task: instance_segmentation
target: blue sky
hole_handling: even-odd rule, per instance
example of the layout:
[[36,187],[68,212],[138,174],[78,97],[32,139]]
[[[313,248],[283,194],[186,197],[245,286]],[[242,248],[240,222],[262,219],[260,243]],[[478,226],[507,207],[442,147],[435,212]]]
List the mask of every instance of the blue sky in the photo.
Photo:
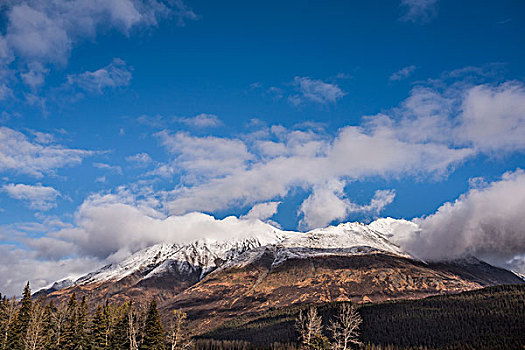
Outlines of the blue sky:
[[[116,223],[136,216],[162,224],[168,218],[199,211],[219,219],[233,215],[243,220],[260,219],[289,230],[305,230],[351,220],[369,221],[386,216],[409,219],[445,218],[426,221],[430,236],[441,237],[436,227],[458,227],[456,237],[464,237],[465,227],[481,227],[478,200],[508,203],[507,193],[516,193],[516,207],[507,207],[500,218],[509,221],[523,201],[523,168],[525,164],[525,5],[519,1],[458,1],[434,0],[370,1],[242,1],[158,0],[64,1],[18,0],[0,4],[0,236],[8,270],[20,274],[38,274],[37,286],[68,275],[78,273],[162,240],[145,229],[131,239]],[[501,246],[469,244],[461,252],[485,254],[502,264],[523,257],[525,245],[519,221],[505,231]],[[11,292],[27,277],[15,279],[12,272],[3,282]],[[168,236],[173,241],[207,236],[201,231],[182,239],[170,226]],[[463,223],[455,223],[459,206],[470,208]],[[497,192],[505,185],[514,186],[518,190]],[[490,241],[493,233],[485,232],[479,240]],[[457,201],[451,215],[445,213]],[[34,264],[44,266],[35,273]]]

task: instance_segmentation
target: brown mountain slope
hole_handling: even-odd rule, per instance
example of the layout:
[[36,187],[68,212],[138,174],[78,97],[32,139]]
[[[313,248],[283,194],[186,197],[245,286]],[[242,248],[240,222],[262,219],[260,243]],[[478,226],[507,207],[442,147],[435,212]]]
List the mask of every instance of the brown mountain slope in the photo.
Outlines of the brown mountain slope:
[[187,312],[198,327],[196,333],[227,320],[241,316],[248,318],[270,309],[284,307],[299,303],[316,303],[349,300],[356,302],[373,302],[396,299],[413,299],[440,294],[455,293],[491,285],[523,283],[521,279],[509,271],[491,266],[476,259],[429,264],[403,256],[362,247],[347,249],[322,249],[288,248],[276,245],[269,245],[247,251],[237,259],[226,263],[200,280],[202,269],[184,267],[181,271],[179,262],[171,261],[164,273],[146,277],[154,266],[147,266],[121,279],[78,285],[49,293],[48,298],[64,302],[74,291],[79,296],[86,296],[92,305],[103,302],[132,300],[143,304],[153,296],[157,297],[161,306],[165,311],[177,308]]
[[255,260],[243,266],[233,266],[215,271],[199,282],[163,304],[164,309],[181,309],[188,313],[192,319],[198,320],[203,327],[212,322],[215,326],[222,321],[240,316],[249,317],[270,309],[284,307],[299,303],[312,303],[351,300],[357,302],[372,302],[396,299],[411,299],[446,293],[453,293],[481,288],[485,286],[512,283],[523,283],[523,281],[510,272],[476,260],[449,263],[429,264],[392,254],[376,252],[367,254],[314,256],[300,259],[288,259],[275,267],[276,250],[265,248],[266,250]]

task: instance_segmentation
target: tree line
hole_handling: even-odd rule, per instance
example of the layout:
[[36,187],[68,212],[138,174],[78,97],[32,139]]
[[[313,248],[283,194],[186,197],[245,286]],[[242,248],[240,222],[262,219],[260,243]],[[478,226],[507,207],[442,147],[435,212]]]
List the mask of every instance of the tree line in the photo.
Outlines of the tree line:
[[32,300],[30,288],[27,283],[21,301],[0,296],[0,350],[80,349],[85,350],[125,349],[130,350],[200,349],[204,350],[317,349],[341,350],[354,348],[375,350],[422,349],[522,349],[525,339],[525,285],[518,285],[491,287],[476,291],[409,301],[401,301],[355,306],[349,303],[332,303],[314,306],[310,305],[295,305],[291,307],[271,310],[254,318],[231,320],[207,333],[191,336],[187,323],[187,314],[177,310],[161,316],[154,298],[147,306],[128,302],[120,304],[108,303],[91,308],[85,298],[79,298],[73,293],[67,302],[58,304],[40,299]]
[[147,308],[129,302],[119,305],[110,304],[98,305],[94,312],[90,312],[85,297],[78,300],[74,292],[65,305],[56,305],[52,302],[46,303],[44,299],[32,300],[29,282],[24,289],[21,301],[2,297],[0,301],[0,350],[103,350],[116,349],[145,350],[188,349],[193,348],[193,343],[185,326],[186,314],[178,310],[172,311],[168,324],[163,324],[157,306],[156,299],[152,299]]
[[[156,299],[152,299],[147,308],[128,302],[118,305],[107,303],[98,306],[92,313],[84,296],[79,301],[74,291],[66,304],[57,305],[51,301],[46,303],[45,299],[32,300],[29,281],[24,289],[21,301],[0,296],[0,350],[107,350],[111,349],[134,350],[181,350],[185,349],[220,350],[245,350],[256,349],[250,342],[236,340],[228,341],[208,339],[192,339],[186,323],[187,314],[178,310],[172,311],[164,323],[158,309]],[[343,350],[349,349],[353,345],[360,346],[358,329],[362,321],[353,305],[343,304],[338,316],[334,318],[328,327],[332,335],[332,340],[323,335],[323,324],[315,307],[310,307],[307,312],[299,314],[296,321],[300,349],[320,349]],[[285,344],[274,343],[269,348],[294,350],[298,348],[295,343]]]

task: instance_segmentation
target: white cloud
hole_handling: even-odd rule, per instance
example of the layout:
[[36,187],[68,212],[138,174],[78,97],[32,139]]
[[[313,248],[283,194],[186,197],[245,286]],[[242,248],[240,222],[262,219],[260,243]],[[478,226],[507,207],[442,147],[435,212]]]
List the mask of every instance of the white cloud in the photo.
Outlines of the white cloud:
[[471,143],[482,152],[512,151],[525,150],[525,86],[518,82],[508,82],[497,86],[481,85],[470,88],[461,104],[461,113],[458,117],[462,125],[456,130],[456,137],[460,142]]
[[28,66],[28,71],[20,74],[22,79],[24,83],[34,89],[42,85],[45,80],[45,76],[49,73],[49,69],[44,67],[40,62],[31,62]]
[[[179,25],[184,25],[186,20],[195,20],[199,17],[181,0],[170,1],[150,0],[74,0],[66,1],[20,0],[18,1],[9,1],[3,6],[7,19],[4,32],[0,34],[0,69],[8,70],[11,63],[18,61],[17,67],[13,70],[22,69],[21,79],[32,88],[42,85],[51,65],[66,65],[73,47],[85,39],[95,39],[98,33],[116,29],[128,37],[135,29],[156,26],[160,18],[176,17]],[[94,80],[101,80],[108,81],[105,77],[85,77]],[[87,87],[93,88],[92,81]]]
[[441,144],[454,145],[469,147],[480,153],[486,153],[492,155],[525,150],[525,141],[522,136],[525,132],[525,86],[520,82],[513,81],[494,85],[480,85],[454,84],[441,90],[433,87],[416,86],[399,108],[393,110],[390,116],[383,114],[364,118],[370,127],[383,134],[388,134],[403,140],[415,142],[433,142]]
[[153,161],[149,154],[144,152],[140,153],[138,153],[134,155],[126,157],[126,161],[134,163],[138,165],[143,166],[147,165],[153,162]]
[[279,204],[282,202],[267,202],[263,203],[259,203],[253,206],[247,214],[241,217],[241,219],[254,219],[265,220],[270,218],[277,213]]
[[186,20],[195,20],[199,19],[199,16],[187,5],[181,0],[175,0],[174,4],[176,9],[175,12],[177,16],[178,25],[183,26],[185,26]]
[[106,176],[100,176],[96,178],[95,181],[97,183],[106,183],[107,180]]
[[177,120],[182,123],[192,127],[199,128],[208,128],[217,127],[223,124],[217,116],[213,114],[202,113],[192,117],[186,117],[178,118]]
[[303,216],[299,224],[300,228],[308,229],[327,226],[331,222],[335,220],[342,220],[346,218],[348,214],[348,208],[350,205],[350,201],[344,198],[344,182],[340,181],[331,181],[322,186],[315,186],[311,194],[301,205],[299,211]]
[[8,184],[2,186],[2,189],[12,198],[28,202],[30,208],[36,210],[45,211],[54,208],[56,205],[56,199],[60,196],[60,192],[52,187],[44,186],[40,184],[35,185],[17,184]]
[[416,66],[412,65],[403,68],[393,73],[389,78],[390,81],[397,81],[402,80],[407,78],[416,70]]
[[422,23],[426,23],[433,19],[437,14],[437,4],[438,0],[401,0],[401,5],[407,13],[400,17],[400,20],[404,22]]
[[55,138],[53,134],[31,130],[30,129],[31,134],[33,134],[35,138],[34,139],[35,142],[41,144],[45,145],[54,143],[55,142]]
[[473,188],[452,203],[445,203],[433,214],[423,218],[414,220],[419,226],[419,230],[412,230],[408,235],[405,231],[402,237],[397,237],[398,243],[421,258],[433,260],[447,258],[455,258],[467,255],[473,255],[499,265],[505,265],[516,257],[525,253],[525,217],[522,212],[525,205],[525,172],[521,169],[504,174],[502,178],[487,185],[482,188]]
[[7,86],[8,85],[4,83],[0,83],[0,101],[3,100],[10,98],[13,94],[12,89]]
[[[323,129],[288,129],[278,125],[267,127],[259,124],[256,131],[236,138],[198,137],[185,133],[171,134],[166,131],[158,134],[166,148],[176,156],[171,162],[157,166],[166,177],[177,172],[184,175],[180,184],[166,195],[165,206],[169,213],[178,215],[193,211],[213,212],[235,206],[253,205],[257,203],[280,200],[297,187],[313,192],[310,200],[332,199],[332,220],[328,214],[318,216],[327,218],[311,220],[317,224],[338,220],[348,215],[347,207],[339,192],[324,189],[328,182],[345,183],[370,177],[397,178],[406,176],[439,178],[447,175],[456,165],[469,158],[484,153],[521,151],[525,149],[522,137],[524,126],[522,108],[524,99],[523,84],[515,82],[492,85],[472,85],[461,81],[448,85],[443,81],[435,84],[418,85],[412,89],[409,97],[396,108],[374,116],[364,117],[360,126],[344,126],[333,135],[325,133]],[[309,209],[308,200],[304,205],[304,212],[318,215]],[[481,130],[490,137],[479,137],[477,129]],[[491,122],[499,124],[492,128]]]
[[110,64],[93,72],[87,71],[81,74],[68,75],[67,80],[67,84],[71,87],[80,89],[84,91],[101,94],[106,89],[116,89],[116,88],[128,86],[131,80],[132,76],[130,69],[122,59],[115,58]]
[[334,103],[347,94],[335,83],[327,83],[320,80],[312,79],[308,77],[300,77],[296,76],[294,79],[294,84],[298,92],[298,94],[289,97],[289,101],[294,105],[298,105],[308,101],[321,104],[325,104]]
[[299,211],[303,216],[299,224],[300,228],[307,229],[325,227],[335,220],[339,221],[344,220],[352,213],[361,213],[377,215],[382,209],[393,201],[395,197],[395,191],[391,190],[380,190],[376,191],[369,204],[361,205],[354,203],[344,195],[344,190],[345,182],[333,180],[322,185],[314,186],[312,193],[301,205]]
[[152,127],[165,127],[167,124],[167,122],[163,116],[159,115],[153,116],[146,115],[142,115],[137,118],[137,122],[140,124],[146,125]]
[[178,11],[181,16],[191,17],[186,13],[191,12],[182,1],[177,1],[174,7],[155,0],[138,1],[130,0],[98,0],[92,1],[80,0],[51,2],[36,0],[13,2],[13,5],[7,8],[8,21],[5,37],[10,47],[17,55],[27,61],[50,62],[58,62],[65,63],[69,56],[73,43],[84,38],[94,38],[99,30],[116,29],[127,35],[134,27],[156,25],[158,19]]
[[[212,211],[238,205],[245,205],[282,198],[294,187],[303,187],[308,189],[324,183],[329,179],[353,181],[371,176],[394,177],[404,175],[443,174],[452,166],[473,154],[473,150],[451,148],[445,145],[434,143],[417,143],[401,140],[381,129],[348,126],[339,130],[333,139],[310,133],[283,132],[281,140],[263,143],[256,143],[255,148],[264,150],[262,156],[247,143],[236,140],[213,138],[206,138],[206,147],[198,146],[202,139],[184,135],[187,152],[182,145],[177,149],[183,154],[178,157],[184,160],[180,165],[189,172],[194,168],[197,175],[207,169],[198,165],[202,163],[209,164],[206,158],[216,150],[225,150],[218,159],[225,159],[233,165],[223,167],[224,162],[217,162],[201,181],[176,188],[169,193],[167,207],[173,215],[195,210]],[[169,137],[164,141],[171,139],[176,143],[178,138]]]
[[13,6],[8,12],[8,22],[6,39],[11,49],[15,52],[18,57],[22,57],[29,61],[37,60],[45,63],[50,62],[56,62],[65,63],[69,55],[71,47],[71,39],[68,35],[67,30],[62,23],[51,18],[52,13],[46,12],[46,8],[38,9],[33,7],[28,3],[23,3]]
[[242,220],[235,217],[230,217],[220,220],[202,213],[190,213],[180,216],[167,216],[151,207],[150,203],[141,202],[122,194],[109,194],[107,195],[94,195],[87,199],[79,208],[75,216],[75,228],[67,228],[50,235],[54,238],[74,243],[81,255],[95,256],[101,259],[119,260],[131,253],[154,244],[170,242],[177,243],[187,243],[194,240],[201,239],[215,240],[222,239],[234,239],[259,234],[263,237],[274,229],[270,226],[258,220]]
[[209,178],[222,177],[236,172],[245,168],[246,161],[253,157],[248,151],[246,146],[242,141],[234,139],[219,138],[210,136],[206,137],[193,137],[185,133],[180,132],[172,135],[165,131],[156,134],[169,152],[177,156],[172,167],[178,169],[184,173],[188,181],[202,180]]
[[39,258],[32,252],[17,248],[4,245],[0,245],[0,284],[2,287],[2,293],[9,296],[20,296],[24,285],[29,279],[33,292],[67,276],[74,276],[79,277],[84,274],[92,271],[102,265],[98,259],[81,257],[79,258],[65,258],[61,260],[43,260]]
[[122,169],[120,166],[112,165],[104,163],[93,163],[93,166],[96,168],[101,169],[105,169],[122,175]]
[[27,136],[22,133],[6,127],[0,127],[0,172],[10,171],[10,172],[27,174],[36,177],[41,177],[46,173],[53,173],[55,169],[67,166],[80,164],[83,158],[94,154],[95,152],[77,149],[70,149],[58,144],[42,144],[35,140],[30,140]]

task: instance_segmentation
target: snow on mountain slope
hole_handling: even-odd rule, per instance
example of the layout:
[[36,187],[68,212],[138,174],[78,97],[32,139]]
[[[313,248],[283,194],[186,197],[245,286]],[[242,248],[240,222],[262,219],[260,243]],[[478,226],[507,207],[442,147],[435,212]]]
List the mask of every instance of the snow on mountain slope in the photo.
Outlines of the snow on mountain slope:
[[299,259],[312,257],[316,256],[369,254],[377,252],[385,252],[408,258],[414,258],[399,247],[388,240],[385,235],[372,229],[367,225],[360,223],[343,223],[336,226],[330,226],[326,228],[316,229],[305,233],[297,232],[286,232],[286,236],[280,241],[270,245],[247,251],[234,260],[227,263],[221,269],[233,267],[242,267],[257,260],[265,253],[270,252],[275,257],[272,266],[277,266],[285,261],[289,259]]
[[339,224],[338,226],[330,226],[326,228],[317,229],[310,231],[305,234],[294,234],[280,242],[285,247],[322,248],[346,248],[363,246],[364,247],[369,247],[396,254],[403,255],[404,253],[401,248],[391,242],[381,233],[372,229],[367,225],[359,223],[353,223],[352,222]]
[[227,241],[213,240],[200,240],[187,244],[158,244],[137,252],[121,262],[109,265],[75,280],[74,285],[82,285],[112,280],[117,281],[135,274],[144,280],[149,278],[156,277],[176,272],[189,274],[198,272],[201,278],[208,273],[223,265],[244,264],[256,258],[267,246],[276,252],[275,265],[290,258],[302,258],[322,255],[347,254],[364,254],[378,251],[382,251],[406,257],[411,257],[398,246],[388,240],[386,236],[391,235],[390,229],[398,220],[388,218],[386,222],[377,221],[369,225],[358,223],[345,223],[320,229],[316,229],[305,233],[288,231],[282,231],[268,225],[268,232],[261,232],[236,240]]
[[113,264],[105,266],[99,270],[77,279],[73,284],[81,285],[111,280],[119,280],[136,273],[144,274],[143,278],[147,278],[167,272],[173,264],[178,264],[179,271],[190,270],[200,268],[204,274],[215,268],[223,262],[231,260],[246,251],[254,248],[281,240],[284,236],[284,232],[273,228],[266,233],[234,241],[198,240],[186,245],[172,244],[158,244],[137,252],[118,264]]
[[395,237],[399,238],[416,231],[419,230],[419,226],[414,222],[402,219],[396,219],[389,217],[385,218],[380,218],[374,221],[368,225],[369,228],[378,232],[380,232],[388,238],[392,238]]

